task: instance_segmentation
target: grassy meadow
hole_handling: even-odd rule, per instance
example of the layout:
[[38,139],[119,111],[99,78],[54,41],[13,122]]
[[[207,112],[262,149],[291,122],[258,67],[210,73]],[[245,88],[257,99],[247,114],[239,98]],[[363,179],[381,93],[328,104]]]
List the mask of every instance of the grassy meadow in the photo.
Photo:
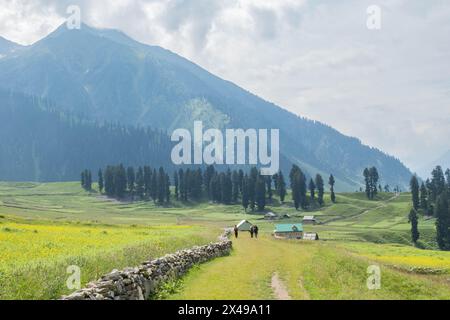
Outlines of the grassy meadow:
[[[137,265],[147,259],[185,248],[214,241],[223,229],[245,219],[259,225],[262,237],[257,241],[244,234],[234,242],[234,252],[228,257],[221,258],[195,268],[161,298],[176,299],[277,299],[272,282],[276,273],[291,299],[450,299],[450,253],[436,250],[434,220],[419,219],[421,238],[418,249],[411,246],[407,215],[411,206],[410,195],[406,193],[396,197],[392,194],[379,194],[377,201],[368,201],[362,193],[338,194],[337,204],[332,204],[326,195],[326,206],[306,212],[294,210],[289,197],[283,205],[275,198],[267,209],[280,214],[287,213],[292,217],[280,223],[299,222],[303,215],[315,215],[320,224],[313,226],[305,226],[306,231],[318,231],[321,241],[314,243],[273,240],[271,236],[276,221],[265,221],[262,215],[245,213],[239,205],[226,206],[207,203],[180,203],[175,201],[168,207],[160,207],[151,202],[124,203],[108,199],[95,192],[85,192],[78,183],[0,183],[0,299],[54,299],[69,292],[65,283],[68,276],[66,270],[69,265],[81,266],[83,285],[114,269]],[[373,291],[366,288],[367,268],[371,263],[382,267],[382,289]]]

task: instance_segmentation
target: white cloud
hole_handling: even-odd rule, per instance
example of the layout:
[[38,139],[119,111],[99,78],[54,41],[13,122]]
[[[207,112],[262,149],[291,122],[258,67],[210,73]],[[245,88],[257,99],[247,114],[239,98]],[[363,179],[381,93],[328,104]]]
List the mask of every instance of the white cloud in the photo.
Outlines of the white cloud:
[[366,27],[366,9],[374,1],[358,0],[339,1],[285,0],[100,0],[96,1],[54,0],[0,0],[0,35],[22,43],[30,43],[43,37],[62,22],[68,5],[77,3],[81,6],[84,21],[98,27],[118,28],[142,42],[162,46],[190,59],[214,73],[239,85],[298,114],[325,122],[345,133],[359,137],[366,143],[380,148],[399,157],[415,169],[450,148],[447,138],[450,134],[450,78],[450,43],[447,38],[450,33],[450,2],[443,1],[399,0],[376,0],[382,9],[382,30],[369,32]]

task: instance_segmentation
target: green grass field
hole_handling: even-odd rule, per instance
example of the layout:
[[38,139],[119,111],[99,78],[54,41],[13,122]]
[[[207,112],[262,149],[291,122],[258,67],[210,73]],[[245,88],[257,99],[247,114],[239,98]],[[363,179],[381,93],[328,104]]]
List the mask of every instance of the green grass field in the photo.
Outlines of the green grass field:
[[[434,220],[420,220],[419,227],[421,234],[420,249],[411,246],[407,215],[410,208],[410,194],[395,197],[391,194],[381,194],[376,201],[368,201],[363,193],[339,194],[337,204],[332,205],[326,196],[326,207],[306,212],[297,212],[288,198],[284,205],[275,200],[267,208],[276,213],[289,213],[291,218],[282,222],[300,222],[303,215],[315,215],[321,224],[305,227],[306,231],[317,231],[322,239],[316,243],[294,242],[275,240],[270,236],[276,222],[265,221],[261,215],[245,213],[239,205],[225,206],[206,203],[193,203],[185,204],[174,201],[170,207],[159,207],[150,202],[121,203],[93,193],[84,192],[78,183],[0,183],[0,299],[53,299],[69,292],[65,285],[67,277],[66,270],[69,265],[81,266],[83,285],[114,269],[137,265],[144,260],[195,245],[214,241],[224,228],[246,219],[260,226],[262,237],[257,242],[244,235],[234,243],[235,248],[231,256],[218,259],[196,268],[164,298],[208,299],[212,298],[235,299],[254,299],[277,298],[271,283],[274,273],[278,275],[291,299],[450,299],[450,256],[448,252],[436,251]],[[371,291],[366,288],[367,267],[373,263],[382,266],[382,290]]]

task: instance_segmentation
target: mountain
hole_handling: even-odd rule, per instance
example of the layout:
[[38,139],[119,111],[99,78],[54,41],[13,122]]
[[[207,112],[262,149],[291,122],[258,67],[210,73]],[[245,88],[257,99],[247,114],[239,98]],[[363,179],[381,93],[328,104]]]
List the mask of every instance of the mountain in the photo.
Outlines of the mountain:
[[17,92],[50,100],[63,111],[96,121],[120,122],[125,125],[154,127],[170,131],[176,128],[192,128],[194,120],[202,120],[208,128],[279,128],[281,139],[282,166],[287,167],[294,163],[300,165],[309,175],[333,173],[337,179],[338,190],[353,190],[359,187],[362,181],[362,170],[367,166],[376,166],[380,172],[384,183],[403,186],[408,184],[411,173],[399,160],[376,149],[363,145],[358,139],[346,136],[326,125],[297,116],[231,83],[217,77],[193,63],[163,48],[145,45],[135,41],[119,31],[95,29],[83,24],[81,30],[69,30],[63,25],[47,37],[13,55],[8,55],[0,60],[0,87]]
[[430,177],[431,175],[432,170],[437,166],[441,166],[444,170],[444,171],[448,168],[450,168],[450,150],[449,150],[441,156],[435,160],[420,168],[417,172],[417,173],[421,178],[426,179]]
[[21,45],[17,44],[6,39],[2,37],[0,37],[0,58],[1,58],[13,52],[18,49],[23,48]]

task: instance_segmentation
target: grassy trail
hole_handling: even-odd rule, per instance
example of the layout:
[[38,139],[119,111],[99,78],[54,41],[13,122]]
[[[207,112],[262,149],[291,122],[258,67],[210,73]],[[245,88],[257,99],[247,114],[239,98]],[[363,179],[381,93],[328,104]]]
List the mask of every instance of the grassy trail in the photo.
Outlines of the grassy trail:
[[[367,285],[367,267],[375,263],[368,259],[348,252],[332,243],[323,243],[283,241],[273,239],[269,234],[264,234],[258,241],[243,233],[240,238],[234,241],[234,251],[230,256],[218,259],[196,268],[187,275],[177,293],[172,295],[168,299],[191,299],[195,300],[208,299],[246,299],[250,300],[267,299],[280,299],[287,296],[295,300],[320,299],[450,299],[450,283],[442,276],[422,276],[400,272],[381,265],[382,273],[382,290],[368,290]],[[273,284],[274,274],[281,285],[282,297]]]

